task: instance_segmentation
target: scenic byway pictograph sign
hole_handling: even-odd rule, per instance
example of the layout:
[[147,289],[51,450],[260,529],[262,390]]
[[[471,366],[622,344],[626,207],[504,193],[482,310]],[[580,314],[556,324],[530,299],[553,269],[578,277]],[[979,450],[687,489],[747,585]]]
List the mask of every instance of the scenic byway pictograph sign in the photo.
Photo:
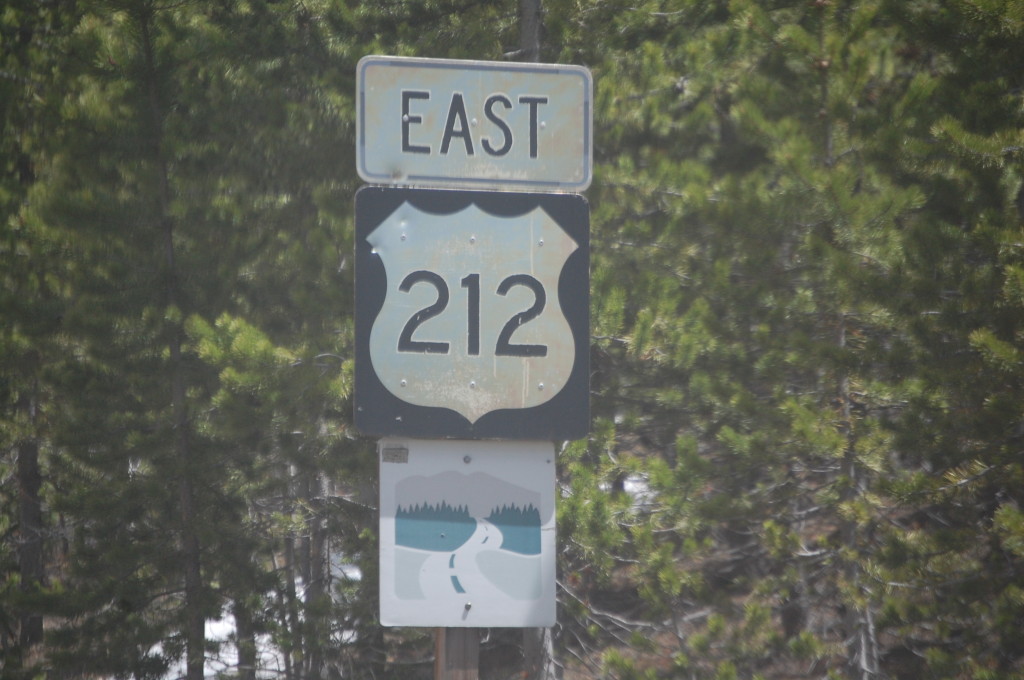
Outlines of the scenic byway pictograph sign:
[[549,626],[555,623],[555,516],[554,512],[555,452],[552,442],[464,441],[418,440],[390,438],[380,440],[380,589],[382,625],[395,626],[499,627]]
[[364,433],[424,437],[537,439],[570,439],[585,436],[589,426],[588,398],[589,384],[589,219],[586,201],[578,195],[477,192],[364,187],[356,195],[356,425]]

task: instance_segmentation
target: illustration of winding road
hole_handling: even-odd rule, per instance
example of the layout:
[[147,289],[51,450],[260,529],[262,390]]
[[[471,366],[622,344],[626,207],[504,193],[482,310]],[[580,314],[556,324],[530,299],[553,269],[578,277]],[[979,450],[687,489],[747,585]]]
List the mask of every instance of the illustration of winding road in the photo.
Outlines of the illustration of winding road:
[[466,596],[466,601],[527,600],[541,597],[540,555],[522,555],[501,548],[503,542],[502,531],[487,519],[477,518],[475,530],[466,541],[453,550],[440,551],[411,548],[398,548],[408,558],[396,572],[396,578],[401,581],[412,578],[416,583],[405,582],[401,590],[405,599],[426,599],[430,601],[443,601],[459,595]]
[[[476,559],[480,553],[500,544],[501,538],[500,531],[485,519],[478,519],[476,529],[469,539],[453,552],[437,553],[427,558],[420,570],[420,586],[427,599],[438,597],[449,597],[454,593],[465,594],[469,597],[507,597],[492,583],[482,576],[477,566]],[[490,544],[494,535],[494,544]]]

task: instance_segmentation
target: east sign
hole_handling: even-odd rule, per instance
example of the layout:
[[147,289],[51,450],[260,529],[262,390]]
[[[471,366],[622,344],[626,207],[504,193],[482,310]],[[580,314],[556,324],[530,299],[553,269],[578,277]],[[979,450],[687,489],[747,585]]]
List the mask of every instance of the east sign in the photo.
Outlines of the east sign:
[[589,426],[589,210],[584,198],[571,194],[429,190],[365,186],[356,195],[356,331],[355,422],[365,434],[474,439],[574,439],[586,436]]
[[360,60],[357,69],[357,171],[365,181],[375,184],[471,188],[585,191],[592,179],[592,80],[589,70],[578,66],[368,56]]

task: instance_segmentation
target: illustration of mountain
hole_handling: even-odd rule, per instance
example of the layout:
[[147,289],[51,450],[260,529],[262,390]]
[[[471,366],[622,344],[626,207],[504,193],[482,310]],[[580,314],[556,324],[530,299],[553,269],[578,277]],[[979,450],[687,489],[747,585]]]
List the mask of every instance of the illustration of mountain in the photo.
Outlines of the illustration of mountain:
[[476,529],[477,522],[469,514],[468,509],[464,504],[454,508],[445,501],[437,505],[430,504],[416,505],[405,510],[401,505],[397,509],[395,519],[396,544],[400,546],[433,551],[452,551],[465,543]]

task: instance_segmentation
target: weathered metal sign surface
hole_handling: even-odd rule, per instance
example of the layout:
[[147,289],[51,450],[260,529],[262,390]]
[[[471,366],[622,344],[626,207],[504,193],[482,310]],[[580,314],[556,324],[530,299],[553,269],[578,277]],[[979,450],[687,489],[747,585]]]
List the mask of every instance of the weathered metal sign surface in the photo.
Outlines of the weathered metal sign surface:
[[588,208],[583,198],[575,195],[440,191],[364,187],[356,196],[356,426],[367,434],[463,438],[566,439],[584,437],[589,428],[589,341]]
[[388,282],[400,282],[398,286],[388,286],[384,303],[370,331],[370,357],[377,376],[388,391],[412,404],[422,406],[446,405],[473,423],[488,412],[504,408],[529,408],[546,402],[566,384],[575,356],[575,345],[558,296],[558,278],[567,259],[578,246],[540,207],[514,218],[489,216],[473,203],[449,215],[427,214],[405,201],[366,238],[382,262]]
[[579,66],[367,56],[357,66],[357,169],[363,180],[375,184],[497,189],[510,188],[582,191],[590,185],[592,169],[592,80],[589,70]]
[[462,441],[384,439],[379,442],[380,468],[380,615],[383,626],[468,627],[535,627],[555,624],[555,451],[552,442]]

